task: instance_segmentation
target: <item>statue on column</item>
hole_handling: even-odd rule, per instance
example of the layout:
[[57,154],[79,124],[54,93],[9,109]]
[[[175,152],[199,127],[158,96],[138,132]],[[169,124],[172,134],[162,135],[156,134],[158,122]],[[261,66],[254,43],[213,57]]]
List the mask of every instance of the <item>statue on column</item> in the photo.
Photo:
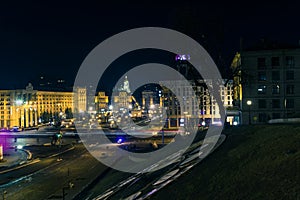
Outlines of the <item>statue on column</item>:
[[124,85],[123,86],[123,90],[127,92],[128,93],[132,92],[130,91],[129,82],[127,76],[125,76]]

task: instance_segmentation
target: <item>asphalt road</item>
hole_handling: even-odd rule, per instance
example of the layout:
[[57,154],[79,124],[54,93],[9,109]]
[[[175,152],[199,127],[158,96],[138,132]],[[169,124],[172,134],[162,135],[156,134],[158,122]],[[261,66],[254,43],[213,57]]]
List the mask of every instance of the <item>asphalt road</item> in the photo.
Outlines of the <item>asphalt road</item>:
[[[93,199],[97,200],[106,199],[148,199],[152,195],[178,178],[183,175],[189,170],[194,167],[202,161],[201,155],[205,153],[205,149],[210,149],[208,148],[213,147],[211,143],[206,144],[202,144],[202,141],[195,143],[185,152],[176,152],[157,163],[156,165],[150,166],[142,173],[134,174],[125,173],[112,170],[104,177],[103,177],[96,183],[94,187],[87,191],[81,197],[81,199]],[[219,146],[225,139],[224,134],[219,140],[219,142],[215,145],[213,150]],[[161,166],[166,166],[166,167],[156,171],[152,170],[156,168]]]
[[[62,188],[67,187],[71,181],[75,188],[65,189],[65,199],[71,199],[87,185],[92,179],[107,168],[104,166],[87,152],[83,145],[80,144],[60,155],[49,156],[45,158],[36,159],[37,162],[22,168],[21,168],[0,174],[2,183],[0,187],[0,191],[6,191],[5,199],[36,199],[38,200],[43,199],[62,199]],[[62,160],[58,161],[59,156]]]
[[[101,199],[118,199],[122,198],[133,199],[138,197],[144,200],[179,177],[202,160],[199,156],[201,152],[200,146],[203,142],[198,142],[194,145],[185,153],[177,152],[169,156],[155,165],[145,169],[144,173],[134,174],[125,173],[114,170],[105,166],[93,157],[82,144],[75,144],[74,138],[64,139],[64,145],[62,149],[56,147],[42,146],[40,143],[48,142],[34,139],[31,144],[26,147],[33,152],[33,161],[27,166],[12,170],[0,172],[0,192],[6,192],[3,196],[7,199],[64,199]],[[119,156],[117,160],[123,157],[116,152],[110,152],[109,149],[104,154],[111,155],[115,154]],[[159,166],[168,166],[160,170],[148,172]],[[27,143],[26,139],[17,139],[21,142]],[[14,143],[18,143],[18,141],[10,141]],[[70,145],[74,143],[74,148]],[[31,141],[29,137],[28,141]]]

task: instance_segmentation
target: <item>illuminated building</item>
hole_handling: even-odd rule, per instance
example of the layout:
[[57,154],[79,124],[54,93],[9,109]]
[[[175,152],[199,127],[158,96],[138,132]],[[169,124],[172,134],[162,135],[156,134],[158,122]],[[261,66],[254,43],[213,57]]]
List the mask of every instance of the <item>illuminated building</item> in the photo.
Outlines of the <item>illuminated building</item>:
[[121,109],[129,109],[132,105],[132,98],[129,83],[127,76],[126,75],[123,84],[119,88],[114,91],[115,95],[113,97],[113,108],[115,111],[119,111]]
[[[191,119],[195,119],[199,121],[199,122],[203,121],[207,122],[216,123],[220,121],[220,110],[218,105],[215,99],[210,93],[206,85],[210,85],[212,83],[208,81],[198,80],[197,86],[192,81],[190,86],[185,82],[178,80],[174,81],[161,81],[160,83],[163,89],[163,106],[165,107],[166,113],[168,117],[168,121],[167,128],[177,128],[180,126],[184,126],[182,122]],[[221,85],[219,89],[221,98],[223,105],[227,112],[233,105],[233,82],[228,80],[226,86]],[[235,120],[239,120],[231,116],[227,115],[226,120],[229,124],[233,124]],[[183,112],[181,114],[181,108]],[[177,95],[173,94],[176,93]]]
[[[188,83],[180,80],[172,81],[161,81],[160,83],[163,89],[163,102],[168,118],[167,128],[177,128],[181,126],[184,126],[187,121],[192,119],[199,123],[219,123],[221,119],[220,109],[214,97],[209,92],[208,87],[212,88],[212,84],[211,80],[203,80],[201,76],[189,62],[192,58],[187,54],[178,54],[175,58],[177,71],[184,75]],[[226,118],[225,122],[231,125],[236,124],[240,124],[240,113],[233,109],[233,80],[224,80],[224,85],[220,85],[219,90],[222,102],[226,112]]]
[[87,110],[89,114],[96,114],[97,110],[97,109],[96,105],[97,107],[95,100],[96,102],[95,96],[96,98],[96,89],[92,86],[90,85],[87,90],[86,93],[87,93],[86,98],[87,96]]
[[239,122],[235,125],[242,123],[242,100],[243,94],[242,85],[242,81],[241,76],[242,78],[241,65],[241,58],[240,53],[236,53],[232,62],[231,67],[233,74],[233,98],[233,105],[230,110],[229,108],[227,111],[227,116],[231,116],[235,118],[239,117],[235,121]]
[[11,96],[11,94],[10,90],[0,90],[0,127],[10,127],[11,125],[12,115],[14,111],[12,108],[13,108]]
[[45,113],[52,117],[56,115],[62,116],[66,109],[71,109],[72,112],[77,112],[74,107],[79,108],[79,112],[85,112],[86,110],[86,95],[85,88],[76,88],[74,92],[65,92],[43,91],[34,90],[32,85],[30,83],[25,89],[15,90],[0,90],[0,127],[10,127],[17,126],[26,128],[36,126],[40,122],[42,118]]
[[87,111],[87,92],[86,88],[82,87],[77,87],[79,88],[75,88],[74,96],[72,97],[75,99],[73,99],[76,106],[74,107],[78,110],[74,110],[76,111],[74,112],[83,113]]
[[153,105],[154,105],[155,95],[154,91],[148,90],[144,91],[142,91],[142,105],[143,109],[147,110]]
[[119,91],[118,94],[118,96],[114,96],[113,99],[113,106],[114,110],[122,109],[126,108],[127,110],[132,104],[132,98],[130,94],[129,94],[125,91]]
[[231,65],[231,68],[233,72],[233,88],[234,92],[233,93],[234,105],[241,107],[242,95],[242,88],[241,71],[241,58],[240,53],[236,53],[236,55],[235,55]]
[[99,113],[108,109],[108,96],[105,95],[105,92],[98,92],[97,96],[95,96],[95,100],[96,108],[97,112]]

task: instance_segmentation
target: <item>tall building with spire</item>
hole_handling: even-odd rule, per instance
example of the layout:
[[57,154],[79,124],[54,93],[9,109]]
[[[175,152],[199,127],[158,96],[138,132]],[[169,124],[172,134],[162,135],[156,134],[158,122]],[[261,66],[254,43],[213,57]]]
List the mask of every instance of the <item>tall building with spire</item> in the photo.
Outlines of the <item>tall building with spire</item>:
[[113,107],[115,111],[122,109],[127,109],[131,107],[132,105],[132,99],[130,87],[129,81],[127,76],[125,76],[123,83],[118,89],[114,91],[113,99],[112,104],[113,102]]

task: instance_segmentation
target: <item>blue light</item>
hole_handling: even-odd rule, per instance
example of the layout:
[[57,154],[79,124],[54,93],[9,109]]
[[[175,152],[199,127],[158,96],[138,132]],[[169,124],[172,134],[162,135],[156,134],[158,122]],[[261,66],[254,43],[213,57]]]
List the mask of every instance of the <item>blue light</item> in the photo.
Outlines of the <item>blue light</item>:
[[121,144],[123,141],[123,139],[119,138],[117,141],[118,144]]

